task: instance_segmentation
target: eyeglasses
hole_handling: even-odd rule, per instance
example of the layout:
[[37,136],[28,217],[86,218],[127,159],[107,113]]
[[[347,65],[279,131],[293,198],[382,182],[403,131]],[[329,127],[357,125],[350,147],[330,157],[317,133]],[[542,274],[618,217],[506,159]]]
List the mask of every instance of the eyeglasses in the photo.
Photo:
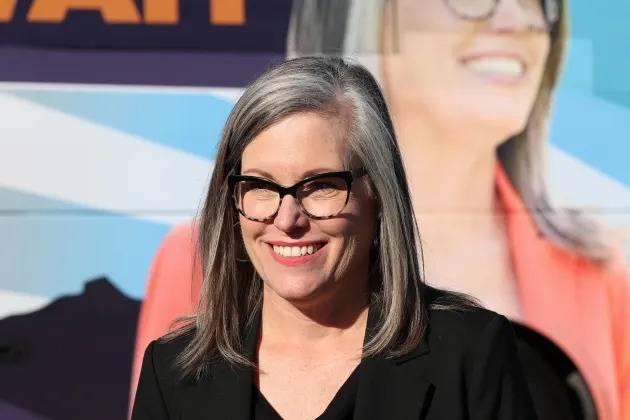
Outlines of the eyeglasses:
[[[446,4],[453,13],[462,18],[470,20],[483,20],[492,16],[495,12],[500,2],[505,0],[444,0]],[[517,0],[521,3],[522,7],[538,12],[542,11],[548,29],[553,29],[560,19],[562,0]]]
[[363,167],[352,171],[329,172],[308,177],[289,187],[284,187],[268,179],[254,176],[238,175],[229,175],[228,184],[233,196],[238,211],[246,218],[255,221],[265,221],[271,219],[278,213],[282,200],[286,195],[290,195],[296,199],[301,211],[309,217],[315,219],[324,219],[334,217],[343,211],[348,202],[352,184],[357,179],[367,174]]

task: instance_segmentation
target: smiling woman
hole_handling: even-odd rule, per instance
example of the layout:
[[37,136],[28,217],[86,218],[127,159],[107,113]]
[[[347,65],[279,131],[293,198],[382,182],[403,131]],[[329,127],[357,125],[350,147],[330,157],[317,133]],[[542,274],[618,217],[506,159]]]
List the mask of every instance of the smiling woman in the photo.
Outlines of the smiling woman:
[[[286,190],[290,194],[269,193],[271,182],[265,189],[259,180],[254,186],[257,190],[237,191],[239,209],[246,220],[241,220],[241,227],[246,250],[257,272],[269,288],[269,292],[286,300],[311,298],[332,299],[333,313],[352,302],[351,296],[367,296],[365,280],[368,276],[370,247],[374,232],[374,203],[368,193],[367,177],[355,178],[352,171],[343,171],[346,166],[361,168],[358,159],[352,162],[344,124],[318,114],[305,112],[288,116],[259,134],[242,152],[241,174],[257,174],[264,173],[284,185],[296,184]],[[253,219],[244,212],[251,212],[261,218]],[[306,173],[319,172],[316,176],[305,177]],[[309,247],[316,252],[305,256]],[[365,174],[365,170],[359,169],[353,173]],[[272,223],[259,223],[272,218]]]
[[436,290],[424,284],[419,259],[420,243],[401,157],[386,102],[375,79],[364,67],[336,58],[317,57],[293,59],[267,71],[248,88],[236,104],[226,123],[197,231],[203,278],[199,310],[177,330],[147,347],[132,413],[133,420],[178,418],[293,419],[410,418],[433,419],[534,419],[533,407],[518,358],[513,331],[505,317],[481,308],[465,295]]

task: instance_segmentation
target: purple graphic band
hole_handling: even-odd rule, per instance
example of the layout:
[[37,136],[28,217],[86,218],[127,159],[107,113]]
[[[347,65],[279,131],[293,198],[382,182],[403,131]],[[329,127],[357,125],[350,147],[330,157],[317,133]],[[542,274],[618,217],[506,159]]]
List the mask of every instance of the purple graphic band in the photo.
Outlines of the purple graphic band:
[[4,63],[0,68],[0,81],[25,82],[112,84],[123,84],[187,86],[242,87],[254,80],[257,75],[273,63],[285,59],[284,54],[272,53],[176,52],[124,51],[100,50],[101,51],[32,49],[4,47],[0,49],[0,62]]

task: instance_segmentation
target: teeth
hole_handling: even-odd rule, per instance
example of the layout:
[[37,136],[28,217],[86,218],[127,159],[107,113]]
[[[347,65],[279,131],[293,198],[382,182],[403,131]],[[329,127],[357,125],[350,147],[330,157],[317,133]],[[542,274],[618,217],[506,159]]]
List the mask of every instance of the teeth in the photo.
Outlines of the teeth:
[[478,59],[472,59],[465,62],[466,67],[478,73],[496,75],[515,77],[519,77],[523,75],[524,71],[524,66],[519,60],[508,58],[480,58]]
[[299,246],[292,247],[288,247],[278,246],[274,245],[273,248],[274,252],[281,256],[288,257],[298,257],[303,256],[309,254],[313,254],[320,249],[320,245],[313,245],[298,247]]

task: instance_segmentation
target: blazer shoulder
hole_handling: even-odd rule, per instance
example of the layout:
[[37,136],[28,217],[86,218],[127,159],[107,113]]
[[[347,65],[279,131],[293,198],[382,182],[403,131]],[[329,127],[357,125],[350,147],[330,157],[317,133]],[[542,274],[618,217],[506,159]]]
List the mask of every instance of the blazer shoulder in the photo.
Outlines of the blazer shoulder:
[[176,364],[178,356],[184,351],[194,336],[194,331],[184,331],[177,335],[173,336],[167,335],[151,342],[148,347],[146,352],[145,357],[151,357],[156,376],[165,385],[173,385],[181,379],[181,372]]
[[428,299],[428,326],[425,336],[429,349],[411,362],[408,369],[418,369],[423,380],[432,384],[435,389],[431,404],[434,413],[432,418],[458,418],[464,413],[470,419],[532,419],[536,418],[518,356],[517,344],[511,324],[505,316],[483,308],[461,295],[439,292],[443,294],[437,299]]
[[513,336],[513,330],[510,321],[504,316],[490,310],[478,307],[455,309],[430,309],[429,314],[428,340],[431,347],[444,345],[455,346],[462,349],[473,347],[479,343],[495,336]]

